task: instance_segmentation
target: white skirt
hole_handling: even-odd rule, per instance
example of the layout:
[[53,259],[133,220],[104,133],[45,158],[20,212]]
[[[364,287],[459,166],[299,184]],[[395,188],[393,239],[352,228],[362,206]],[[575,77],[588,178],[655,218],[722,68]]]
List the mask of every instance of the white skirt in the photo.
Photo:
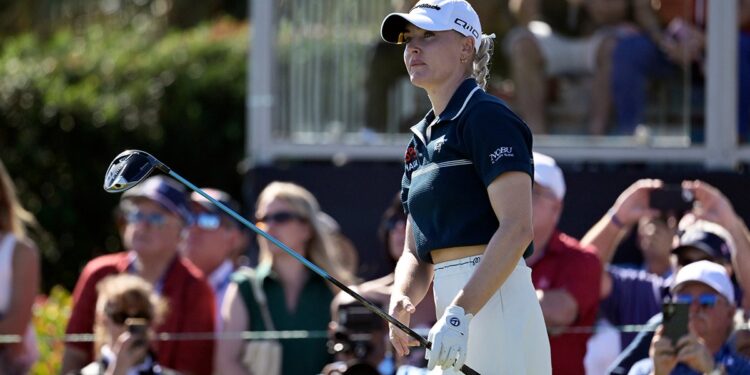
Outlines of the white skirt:
[[[522,258],[508,278],[501,287],[475,316],[470,323],[469,334],[467,365],[483,375],[505,374],[512,375],[551,375],[551,362],[549,341],[541,309],[531,279],[531,270]],[[466,284],[481,260],[481,255],[434,264],[434,294],[437,314],[439,318],[458,293]],[[456,370],[433,372],[439,374],[461,374]]]

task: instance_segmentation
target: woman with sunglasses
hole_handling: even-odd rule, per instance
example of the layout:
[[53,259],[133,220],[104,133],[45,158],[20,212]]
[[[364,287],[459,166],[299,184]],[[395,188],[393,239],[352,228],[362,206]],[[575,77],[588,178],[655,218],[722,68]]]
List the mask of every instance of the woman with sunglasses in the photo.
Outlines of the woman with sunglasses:
[[74,374],[87,375],[124,375],[137,374],[141,375],[176,374],[176,372],[160,366],[154,352],[150,347],[150,339],[154,332],[153,328],[162,321],[167,307],[165,301],[156,294],[150,283],[138,276],[127,274],[121,274],[106,277],[97,284],[98,298],[96,303],[95,344],[97,353],[96,360]]
[[[252,290],[252,283],[257,282],[266,298],[270,319],[276,330],[298,330],[325,331],[331,319],[330,304],[334,294],[332,287],[297,260],[264,238],[259,237],[259,264],[254,271],[243,270],[236,273],[226,293],[222,311],[224,332],[255,331],[268,331],[259,305]],[[262,191],[257,201],[255,214],[258,227],[279,240],[345,284],[353,282],[353,275],[340,265],[336,255],[337,251],[330,237],[319,221],[319,205],[315,197],[303,187],[291,183],[273,182]],[[326,338],[302,340],[282,340],[281,374],[306,374],[320,371],[331,358],[326,347]],[[241,340],[226,339],[219,342],[218,350],[217,373],[229,375],[250,373],[243,363],[244,348]]]
[[[532,252],[531,196],[533,172],[531,132],[523,121],[501,100],[484,92],[493,42],[492,36],[483,35],[478,15],[467,1],[461,0],[421,0],[407,13],[391,13],[382,22],[381,35],[385,41],[404,45],[403,59],[412,84],[427,91],[432,107],[423,120],[411,128],[414,134],[405,153],[405,167],[402,183],[402,200],[409,219],[406,226],[406,245],[397,265],[389,312],[406,325],[433,280],[438,320],[428,334],[433,347],[429,352],[428,369],[439,367],[452,374],[466,364],[482,374],[551,374],[549,343],[542,314],[531,279],[531,272],[522,258]],[[407,354],[415,340],[391,326],[391,340],[398,354]]]
[[22,342],[16,343],[0,344],[0,373],[11,375],[26,373],[37,357],[35,337],[31,327],[32,305],[39,289],[40,270],[38,250],[32,240],[27,236],[26,226],[37,225],[33,215],[22,207],[16,195],[14,183],[0,160],[0,335],[16,335],[22,337]]

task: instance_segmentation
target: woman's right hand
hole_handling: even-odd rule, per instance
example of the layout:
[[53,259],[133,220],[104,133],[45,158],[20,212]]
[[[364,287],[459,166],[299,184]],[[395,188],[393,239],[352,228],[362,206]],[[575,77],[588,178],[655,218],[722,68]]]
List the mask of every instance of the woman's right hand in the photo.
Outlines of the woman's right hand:
[[[408,327],[410,322],[411,315],[416,312],[416,308],[412,303],[409,297],[401,295],[392,295],[390,305],[389,314]],[[402,330],[392,324],[389,324],[389,337],[391,342],[397,353],[401,356],[405,356],[409,354],[409,346],[418,346],[419,342]]]

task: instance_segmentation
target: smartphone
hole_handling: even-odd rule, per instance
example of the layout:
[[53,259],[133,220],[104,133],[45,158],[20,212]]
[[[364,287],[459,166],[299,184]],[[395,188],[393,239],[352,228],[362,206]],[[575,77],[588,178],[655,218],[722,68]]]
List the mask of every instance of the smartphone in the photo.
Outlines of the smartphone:
[[683,303],[664,302],[662,306],[663,320],[663,335],[670,338],[674,346],[679,339],[688,333],[688,314],[690,305]]
[[692,209],[694,200],[694,197],[691,191],[684,189],[678,185],[665,185],[661,188],[651,190],[649,200],[651,208],[656,209],[664,213],[670,213],[680,215]]
[[129,318],[125,320],[125,326],[127,327],[128,331],[135,339],[132,347],[138,347],[146,345],[146,338],[148,326],[148,322],[146,319],[138,318]]

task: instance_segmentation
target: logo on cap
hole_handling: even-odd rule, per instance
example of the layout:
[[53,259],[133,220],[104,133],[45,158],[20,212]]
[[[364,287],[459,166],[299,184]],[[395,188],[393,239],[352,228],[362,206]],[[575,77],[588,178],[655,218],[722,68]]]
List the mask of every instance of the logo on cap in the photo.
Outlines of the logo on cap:
[[454,23],[460,26],[464,29],[468,31],[478,40],[480,36],[477,30],[471,25],[466,21],[459,18],[454,19]]
[[437,10],[439,11],[441,8],[440,6],[429,4],[419,4],[417,5],[411,9],[412,11],[415,9],[421,8],[425,8]]

